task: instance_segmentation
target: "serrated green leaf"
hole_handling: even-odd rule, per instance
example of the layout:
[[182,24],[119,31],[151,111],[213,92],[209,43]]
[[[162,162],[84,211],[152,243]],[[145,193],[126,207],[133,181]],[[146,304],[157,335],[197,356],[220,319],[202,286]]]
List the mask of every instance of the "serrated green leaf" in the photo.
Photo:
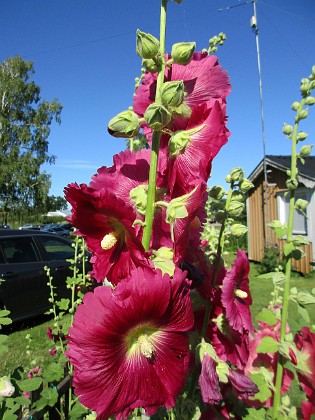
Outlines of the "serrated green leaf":
[[23,396],[19,396],[15,398],[15,401],[21,406],[29,406],[31,403],[30,399]]
[[82,419],[82,415],[88,412],[88,410],[81,404],[77,401],[76,401],[68,415],[70,420],[78,420]]
[[294,237],[292,243],[296,246],[304,245],[308,245],[309,243],[309,242],[306,237],[301,235],[298,235]]
[[36,390],[41,386],[42,382],[42,378],[36,377],[37,378],[25,379],[27,380],[18,381],[18,385],[21,391],[23,391],[30,392]]
[[62,366],[58,363],[52,362],[54,363],[50,363],[44,370],[43,376],[46,381],[49,382],[59,381],[64,375],[64,370]]
[[256,384],[259,389],[259,392],[254,395],[256,396],[250,397],[249,396],[249,400],[258,400],[262,402],[264,402],[268,400],[272,395],[272,393],[270,389],[267,381],[262,373],[253,373],[250,375],[250,379]]
[[275,325],[277,322],[277,318],[275,314],[270,309],[264,308],[263,308],[261,312],[256,316],[257,321],[260,321],[265,323],[271,326]]
[[67,298],[62,298],[60,301],[56,302],[56,304],[59,308],[60,310],[64,311],[68,309],[69,308],[70,300]]
[[3,415],[3,416],[2,420],[14,420],[18,419],[18,416],[17,415],[13,413],[8,410],[6,410]]
[[266,418],[266,410],[263,408],[259,408],[259,409],[252,407],[246,407],[246,409],[247,413],[242,416],[242,419],[245,420],[265,420]]
[[269,336],[265,336],[261,341],[259,345],[258,345],[256,349],[257,353],[274,353],[278,351],[279,347],[279,343],[271,337]]

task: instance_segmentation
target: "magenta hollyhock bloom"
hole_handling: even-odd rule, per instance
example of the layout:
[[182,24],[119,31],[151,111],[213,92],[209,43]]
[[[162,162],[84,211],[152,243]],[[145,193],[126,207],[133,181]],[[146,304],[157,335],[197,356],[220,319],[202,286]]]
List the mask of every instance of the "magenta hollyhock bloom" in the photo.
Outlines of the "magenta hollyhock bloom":
[[[183,81],[186,94],[185,103],[191,110],[195,107],[205,102],[209,102],[221,98],[224,102],[226,97],[230,92],[231,88],[227,74],[218,63],[218,58],[214,56],[210,56],[206,53],[194,53],[193,57],[189,64],[184,66],[173,63],[171,67],[166,69],[165,74],[165,81]],[[156,87],[156,79],[157,75],[147,72],[142,80],[142,84],[137,89],[134,97],[133,106],[134,111],[142,118],[146,110],[149,105],[154,102]],[[187,123],[187,118],[179,117],[175,117],[171,128],[173,131],[186,129]],[[152,131],[145,127],[144,132],[146,135]]]
[[114,284],[115,284],[130,273],[131,269],[140,265],[144,266],[149,264],[139,237],[139,227],[133,227],[133,223],[136,218],[136,214],[135,210],[113,194],[104,189],[96,190],[85,185],[70,184],[65,189],[65,197],[72,206],[72,215],[68,220],[78,229],[76,233],[84,237],[88,248],[93,254],[91,261],[93,264],[93,270],[91,274],[98,282],[103,282],[106,277]]
[[214,359],[209,355],[205,354],[202,360],[201,367],[201,373],[198,381],[200,388],[202,399],[206,404],[219,404],[223,397],[220,390],[219,379],[218,375],[216,371],[216,363]]
[[[225,125],[225,106],[223,107],[217,99],[211,107],[205,104],[195,107],[189,120],[186,131],[177,131],[174,136],[169,141],[168,146],[170,153],[170,162],[171,166],[170,175],[170,190],[172,191],[175,186],[179,187],[189,184],[197,179],[207,182],[210,175],[212,162],[214,158],[218,153],[222,146],[227,143],[229,134],[230,134]],[[188,132],[192,134],[187,136]],[[173,148],[176,143],[176,149]]]
[[313,402],[307,401],[305,401],[301,403],[302,417],[303,420],[309,420],[314,419],[315,411],[315,403],[313,399]]
[[314,403],[315,399],[315,333],[311,332],[308,327],[303,327],[300,332],[296,333],[294,340],[296,344],[297,349],[301,351],[307,358],[306,362],[305,362],[309,372],[305,372],[299,371],[297,365],[297,371],[299,380],[301,385],[304,390],[307,397],[310,401]]
[[248,259],[244,251],[238,250],[237,253],[236,259],[232,267],[227,273],[223,281],[222,290],[222,296],[221,298],[222,304],[226,311],[226,317],[233,328],[241,333],[244,331],[254,331],[249,306],[252,302],[249,287],[249,279],[248,277],[250,269]]
[[138,267],[132,270],[130,276],[120,282],[114,290],[104,286],[99,286],[92,292],[86,294],[74,317],[74,323],[70,333],[67,355],[74,366],[74,374],[73,385],[81,403],[96,412],[99,420],[115,415],[117,420],[124,419],[136,408],[143,407],[148,415],[154,414],[159,406],[164,406],[168,409],[174,406],[176,398],[184,386],[189,360],[189,350],[187,332],[193,326],[193,317],[189,286],[184,272],[177,268],[172,279],[167,275],[162,276],[161,271]]
[[259,390],[257,386],[251,379],[240,372],[239,371],[230,369],[229,375],[228,376],[232,386],[234,392],[238,397],[242,399],[246,399],[251,396],[255,395]]

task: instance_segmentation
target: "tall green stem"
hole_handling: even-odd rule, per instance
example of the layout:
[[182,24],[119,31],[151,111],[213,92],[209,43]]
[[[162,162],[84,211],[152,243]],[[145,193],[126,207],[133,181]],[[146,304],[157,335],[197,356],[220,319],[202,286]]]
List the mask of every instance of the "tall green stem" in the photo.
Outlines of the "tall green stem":
[[[152,145],[150,161],[149,179],[147,197],[147,204],[142,243],[146,251],[149,249],[153,223],[156,188],[156,181],[158,162],[160,142],[161,135],[161,131],[153,131],[152,140]],[[161,59],[159,64],[157,82],[155,102],[159,104],[161,103],[161,87],[164,81],[165,63],[164,57],[165,51],[166,23],[166,13],[168,0],[162,0],[161,6],[160,23],[160,53]]]
[[[292,258],[289,254],[286,259],[285,272],[285,278],[281,316],[280,339],[280,343],[285,340],[287,320],[288,320],[289,299],[290,291],[290,282],[291,272]],[[279,354],[277,365],[275,385],[273,408],[272,419],[275,420],[278,418],[281,395],[281,389],[283,374],[283,368],[284,360],[283,356]],[[297,153],[296,148],[297,142],[298,122],[296,122],[293,131],[291,147],[291,173],[290,178],[296,180],[297,174]],[[291,243],[293,238],[293,229],[295,205],[295,189],[290,190],[289,209],[289,213],[287,227],[287,243]],[[302,110],[305,103],[302,99],[297,114]]]

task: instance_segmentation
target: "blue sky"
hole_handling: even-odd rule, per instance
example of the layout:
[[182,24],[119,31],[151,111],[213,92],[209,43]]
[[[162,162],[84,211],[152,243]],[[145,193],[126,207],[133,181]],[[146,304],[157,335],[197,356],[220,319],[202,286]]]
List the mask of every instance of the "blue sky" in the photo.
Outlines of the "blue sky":
[[[44,167],[52,176],[51,195],[63,195],[63,187],[72,182],[88,183],[99,166],[112,166],[112,156],[125,148],[124,140],[111,138],[107,132],[107,123],[116,114],[131,105],[134,88],[134,78],[140,75],[141,59],[135,54],[135,33],[137,28],[159,37],[160,0],[131,1],[77,0],[2,0],[0,7],[0,35],[1,41],[0,60],[20,54],[23,58],[34,62],[35,73],[33,79],[41,88],[42,100],[57,98],[63,106],[61,126],[53,124],[49,141],[49,152],[57,156],[56,165]],[[252,2],[233,0],[184,0],[182,4],[169,3],[167,21],[167,51],[173,43],[183,41],[196,41],[198,50],[208,47],[209,38],[223,31],[227,36],[226,44],[217,52],[221,65],[230,73],[232,92],[228,98],[227,111],[229,118],[228,127],[232,133],[228,143],[215,159],[209,185],[224,184],[225,175],[234,167],[241,166],[248,176],[263,157],[261,118],[255,37],[250,26],[250,19],[253,14]],[[290,107],[293,101],[298,100],[300,79],[310,74],[311,68],[315,63],[315,0],[257,0],[257,8],[262,76],[266,150],[267,154],[290,154],[291,147],[290,142],[281,132],[283,122],[293,123],[294,114]],[[315,109],[310,109],[309,118],[300,127],[310,134],[305,144],[315,144]]]

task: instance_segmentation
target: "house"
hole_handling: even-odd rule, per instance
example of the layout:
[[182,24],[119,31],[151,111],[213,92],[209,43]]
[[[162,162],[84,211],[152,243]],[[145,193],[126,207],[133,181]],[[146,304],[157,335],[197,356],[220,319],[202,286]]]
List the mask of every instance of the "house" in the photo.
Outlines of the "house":
[[[291,166],[291,156],[284,156],[266,155],[247,178],[254,184],[254,188],[249,191],[247,199],[248,247],[248,258],[253,261],[261,262],[264,255],[264,249],[270,247],[278,247],[281,256],[286,239],[279,240],[267,224],[274,220],[279,220],[283,225],[288,219],[289,200],[285,193],[287,191],[286,182],[288,178],[287,172]],[[315,255],[315,156],[310,156],[305,159],[304,166],[298,159],[298,187],[296,190],[296,198],[301,198],[308,201],[307,211],[307,218],[301,213],[295,210],[294,219],[293,234],[306,236],[310,244],[301,248],[306,255],[300,260],[292,260],[292,265],[294,269],[304,274],[308,274],[314,267]]]
[[50,217],[54,217],[58,216],[66,218],[67,217],[71,215],[71,212],[67,210],[58,210],[54,211],[51,211],[43,215],[43,216]]

